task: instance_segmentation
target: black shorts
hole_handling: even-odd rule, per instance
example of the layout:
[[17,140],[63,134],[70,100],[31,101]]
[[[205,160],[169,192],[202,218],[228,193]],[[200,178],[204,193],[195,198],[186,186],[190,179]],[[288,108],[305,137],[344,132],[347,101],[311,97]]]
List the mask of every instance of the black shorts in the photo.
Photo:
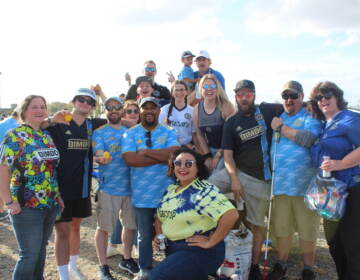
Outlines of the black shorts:
[[84,218],[88,217],[92,215],[91,201],[90,197],[86,198],[83,198],[75,200],[64,200],[64,203],[65,207],[62,213],[60,218],[56,220],[56,223],[63,222],[71,222],[73,217],[74,218]]

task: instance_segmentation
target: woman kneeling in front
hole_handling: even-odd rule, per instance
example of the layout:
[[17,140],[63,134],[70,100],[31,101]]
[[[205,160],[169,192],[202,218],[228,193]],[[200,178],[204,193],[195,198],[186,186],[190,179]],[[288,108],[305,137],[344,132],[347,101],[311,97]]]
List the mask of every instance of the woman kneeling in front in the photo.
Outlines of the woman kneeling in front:
[[[154,268],[150,275],[150,280],[203,280],[207,280],[209,275],[215,272],[224,261],[225,249],[223,240],[238,219],[237,211],[224,195],[219,192],[218,188],[204,180],[210,175],[201,155],[190,149],[183,147],[174,152],[169,163],[169,174],[175,177],[176,183],[168,187],[158,208],[156,220],[156,233],[165,235],[167,239],[166,258]],[[159,246],[159,242],[157,238],[154,245]]]

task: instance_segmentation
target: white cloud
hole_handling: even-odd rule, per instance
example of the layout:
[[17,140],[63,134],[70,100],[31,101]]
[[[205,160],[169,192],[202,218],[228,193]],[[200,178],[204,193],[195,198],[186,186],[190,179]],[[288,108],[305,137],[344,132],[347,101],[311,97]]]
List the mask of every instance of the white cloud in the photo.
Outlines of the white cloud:
[[258,0],[252,1],[246,6],[246,26],[252,31],[265,35],[296,36],[300,34],[311,34],[319,36],[326,36],[344,31],[347,35],[342,44],[346,45],[357,42],[360,31],[360,0],[348,0],[344,1],[336,0],[278,0],[272,1]]

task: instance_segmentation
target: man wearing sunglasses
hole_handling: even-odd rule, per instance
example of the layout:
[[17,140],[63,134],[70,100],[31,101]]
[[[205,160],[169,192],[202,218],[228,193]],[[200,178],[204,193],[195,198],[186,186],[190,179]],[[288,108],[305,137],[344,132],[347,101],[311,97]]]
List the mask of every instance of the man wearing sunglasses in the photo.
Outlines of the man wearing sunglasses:
[[281,94],[284,111],[280,116],[273,119],[271,124],[272,128],[280,133],[281,137],[277,147],[275,156],[275,138],[273,141],[271,152],[272,157],[276,159],[274,175],[273,192],[274,196],[272,217],[273,225],[273,234],[276,238],[278,256],[278,260],[275,264],[267,279],[271,280],[282,279],[285,277],[287,266],[287,261],[292,242],[292,237],[295,231],[299,233],[299,243],[304,265],[302,273],[302,279],[310,280],[315,279],[315,275],[312,269],[314,264],[316,243],[319,227],[320,218],[317,214],[306,207],[304,201],[304,193],[315,173],[315,169],[312,166],[310,154],[310,148],[320,134],[321,130],[321,123],[317,120],[313,118],[304,106],[303,100],[304,96],[302,85],[296,81],[290,81],[285,84]]
[[[155,82],[155,77],[157,73],[157,70],[155,62],[151,60],[144,62],[144,67],[143,72],[144,76],[148,78],[151,83],[153,90],[151,94],[151,96],[157,98],[161,107],[169,103],[171,99],[171,95],[169,89],[166,87],[159,84]],[[130,86],[126,96],[126,100],[133,99],[131,100],[136,100],[139,98],[138,87],[138,82],[134,85]]]
[[82,219],[91,215],[91,204],[90,195],[93,155],[91,144],[93,131],[97,128],[106,123],[106,120],[94,118],[90,120],[89,116],[96,106],[96,95],[94,91],[87,88],[80,88],[76,92],[72,101],[73,106],[72,119],[69,123],[59,123],[59,114],[48,120],[47,127],[56,146],[60,153],[60,162],[58,167],[58,179],[60,192],[65,204],[65,208],[60,217],[56,222],[55,252],[57,261],[60,280],[69,280],[69,275],[74,279],[87,279],[77,267],[77,259],[79,254],[80,244],[80,226]]
[[[132,274],[136,274],[139,270],[137,263],[131,257],[134,232],[136,228],[135,215],[130,199],[131,192],[130,185],[130,170],[124,161],[121,155],[121,148],[122,136],[128,128],[121,125],[121,118],[123,111],[123,101],[118,97],[110,97],[104,103],[107,114],[108,123],[94,131],[94,141],[92,143],[95,155],[95,159],[99,164],[99,185],[98,200],[96,208],[97,220],[97,227],[95,235],[96,250],[100,265],[100,279],[114,279],[107,264],[106,255],[108,234],[114,231],[117,220],[121,220],[123,227],[121,234],[124,247],[124,257],[118,266]],[[111,155],[106,155],[107,152]]]
[[176,131],[169,127],[158,123],[158,119],[160,112],[160,106],[157,99],[153,97],[146,97],[139,102],[141,123],[131,128],[124,135],[122,145],[123,157],[125,161],[131,168],[131,179],[132,201],[135,211],[138,230],[139,263],[141,271],[136,280],[147,280],[148,273],[152,268],[152,237],[154,217],[155,211],[160,201],[167,186],[171,184],[172,180],[167,174],[167,165],[170,153],[176,149],[178,145]]
[[235,201],[237,202],[239,210],[243,210],[241,201],[244,200],[246,208],[246,221],[250,223],[250,227],[254,237],[252,252],[252,263],[249,276],[249,280],[261,280],[261,275],[259,265],[261,254],[262,243],[265,238],[265,218],[269,206],[271,174],[269,156],[269,150],[272,135],[271,122],[274,116],[279,115],[283,110],[280,104],[263,103],[259,105],[255,105],[255,86],[253,82],[249,80],[240,80],[236,85],[234,90],[235,94],[235,100],[239,111],[234,115],[226,120],[223,130],[222,141],[221,147],[224,151],[225,168],[212,174],[209,181],[220,188],[223,193],[233,193]]

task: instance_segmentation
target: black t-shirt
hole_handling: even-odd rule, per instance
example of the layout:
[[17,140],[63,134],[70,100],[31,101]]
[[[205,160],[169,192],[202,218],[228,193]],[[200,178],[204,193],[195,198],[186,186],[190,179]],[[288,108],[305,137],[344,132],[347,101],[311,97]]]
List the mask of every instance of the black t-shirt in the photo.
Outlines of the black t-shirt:
[[[68,200],[74,200],[87,197],[90,195],[91,180],[92,171],[93,155],[91,144],[91,135],[89,140],[88,134],[92,135],[93,130],[108,122],[104,119],[95,118],[88,121],[90,122],[92,127],[88,126],[86,121],[79,127],[74,121],[70,121],[70,125],[58,124],[51,126],[47,129],[50,133],[56,146],[60,153],[60,163],[57,168],[58,172],[58,176],[59,188],[62,198]],[[88,154],[88,166],[85,166],[85,158]],[[84,182],[84,178],[89,182]]]
[[244,116],[238,113],[227,120],[224,125],[222,141],[222,149],[233,150],[234,154],[234,160],[237,168],[247,174],[262,180],[270,180],[270,165],[269,154],[272,135],[271,122],[274,116],[278,116],[283,112],[283,108],[281,104],[275,104],[263,103],[255,107],[259,109],[259,115],[255,111],[249,116]]

